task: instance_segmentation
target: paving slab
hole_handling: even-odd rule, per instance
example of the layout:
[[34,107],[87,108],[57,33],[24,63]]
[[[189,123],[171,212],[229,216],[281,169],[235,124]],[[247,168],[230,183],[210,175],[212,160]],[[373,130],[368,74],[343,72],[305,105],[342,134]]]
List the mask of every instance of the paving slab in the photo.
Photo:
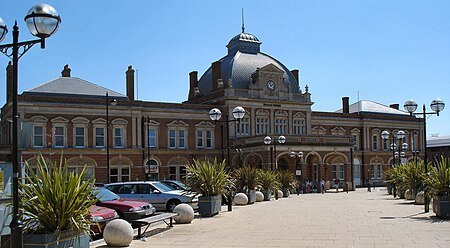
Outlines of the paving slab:
[[[174,228],[167,228],[164,223],[151,226],[143,239],[133,240],[129,248],[158,247],[270,247],[307,247],[354,248],[358,247],[371,248],[397,247],[401,248],[412,247],[427,247],[446,248],[450,247],[450,221],[436,218],[433,212],[425,213],[423,205],[416,205],[412,202],[401,199],[394,199],[392,195],[387,194],[385,188],[377,188],[370,193],[365,189],[359,189],[355,191],[334,193],[293,195],[289,197],[245,206],[235,206],[229,213],[225,205],[219,215],[208,218],[203,218],[197,215],[191,224],[174,224]],[[109,248],[104,242],[100,241],[91,244],[91,248]]]

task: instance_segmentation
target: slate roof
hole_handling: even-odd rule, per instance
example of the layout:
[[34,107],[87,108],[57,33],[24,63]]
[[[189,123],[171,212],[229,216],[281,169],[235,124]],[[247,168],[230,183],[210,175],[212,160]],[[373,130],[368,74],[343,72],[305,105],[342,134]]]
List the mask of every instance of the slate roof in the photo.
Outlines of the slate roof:
[[441,147],[450,146],[450,136],[443,136],[441,137],[429,137],[427,140],[427,147]]
[[127,96],[87,81],[76,77],[60,77],[53,80],[49,81],[29,90],[23,92],[23,95],[64,95],[71,96],[69,95],[84,96],[98,96],[104,97],[107,91],[109,96],[119,98],[127,98]]
[[[260,52],[260,46],[261,42],[254,36],[247,33],[242,33],[233,37],[228,44],[228,54],[219,60],[221,63],[221,72],[224,85],[228,85],[228,82],[231,80],[233,88],[248,89],[250,84],[252,81],[252,74],[256,73],[256,69],[272,64],[274,65],[284,72],[283,77],[283,82],[287,88],[290,84],[290,91],[293,93],[299,93],[299,84],[292,74],[284,65],[274,58],[269,55]],[[205,95],[209,93],[212,87],[212,67],[209,67],[207,71],[202,75],[198,83],[200,92]]]
[[[385,114],[406,115],[410,115],[408,112],[395,109],[390,107],[373,101],[367,100],[362,100],[357,102],[350,105],[349,108],[349,112],[352,113],[357,113],[361,112],[368,113],[381,113]],[[342,108],[334,112],[338,113],[342,113],[343,112]]]

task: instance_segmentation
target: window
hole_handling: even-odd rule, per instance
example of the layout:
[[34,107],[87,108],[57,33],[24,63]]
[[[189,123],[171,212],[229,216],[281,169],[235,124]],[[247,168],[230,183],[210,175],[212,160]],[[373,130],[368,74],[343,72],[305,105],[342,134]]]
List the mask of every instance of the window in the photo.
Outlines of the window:
[[151,148],[156,148],[156,130],[155,128],[151,128],[149,129],[148,130],[148,146]]
[[75,147],[78,148],[84,148],[85,146],[85,128],[83,127],[75,127]]
[[256,120],[256,134],[259,135],[264,134],[268,134],[269,132],[269,117],[257,117]]
[[[81,172],[85,165],[84,164],[82,165],[67,165],[68,173],[72,172],[72,171],[76,173],[77,174],[81,173]],[[90,165],[86,165],[86,172],[85,180],[93,178],[95,178],[94,171],[94,166]]]
[[145,168],[145,172],[146,180],[154,181],[158,181],[159,179],[159,166],[157,161],[153,159],[151,159],[146,163]]
[[169,148],[176,148],[176,130],[172,129],[170,130],[169,131]]
[[105,128],[101,127],[97,127],[96,129],[95,127],[95,147],[105,147]]
[[182,121],[178,121],[176,120],[168,124],[168,142],[169,148],[174,149],[186,149],[187,147],[187,130],[188,124],[187,124]]
[[169,169],[169,179],[172,180],[184,181],[186,177],[186,167],[183,165],[178,165],[176,166],[170,166]]
[[114,128],[114,146],[117,148],[123,148],[124,146],[123,128]]
[[126,182],[130,181],[130,167],[126,166],[121,166],[123,167],[111,167],[110,170],[110,181],[111,183],[118,182]]
[[344,180],[344,165],[342,164],[334,164],[333,167],[333,176],[335,179]]
[[247,113],[246,116],[239,121],[237,125],[237,129],[236,134],[238,136],[249,136],[250,134],[250,118]]
[[378,150],[378,135],[373,135],[372,138],[372,149],[374,150]]
[[352,136],[354,149],[357,150],[361,149],[360,148],[360,133],[361,133],[359,129],[358,128],[354,128],[350,130],[350,132]]
[[297,119],[297,118],[293,120],[293,131],[295,135],[300,135],[304,134],[305,124],[305,120],[303,119]]
[[174,148],[185,149],[186,147],[186,143],[185,145],[186,139],[186,130],[184,129],[178,129],[180,130],[173,129],[169,129],[169,148],[171,148],[176,149]]
[[372,164],[371,167],[371,179],[381,179],[382,177],[382,165],[380,164]]
[[279,118],[275,118],[275,133],[278,134],[287,134],[288,126],[287,124],[288,122],[287,118],[281,117]]
[[415,131],[411,133],[411,151],[415,151],[414,152],[418,150],[417,141],[417,131],[416,133]]
[[54,147],[59,148],[61,148],[65,146],[65,127],[61,126],[55,126],[54,129],[54,137],[53,135],[54,141]]
[[44,147],[44,127],[42,126],[37,126],[35,125],[33,129],[33,147]]
[[389,139],[383,139],[382,142],[382,147],[383,145],[382,149],[385,151],[388,151],[389,149]]
[[179,143],[178,144],[179,148],[185,148],[185,130],[181,129],[182,130],[178,130],[178,139]]
[[213,137],[212,133],[213,133],[211,129],[197,129],[196,136],[197,136],[196,139],[197,140],[196,144],[197,148],[205,148],[209,149],[213,148],[212,135]]

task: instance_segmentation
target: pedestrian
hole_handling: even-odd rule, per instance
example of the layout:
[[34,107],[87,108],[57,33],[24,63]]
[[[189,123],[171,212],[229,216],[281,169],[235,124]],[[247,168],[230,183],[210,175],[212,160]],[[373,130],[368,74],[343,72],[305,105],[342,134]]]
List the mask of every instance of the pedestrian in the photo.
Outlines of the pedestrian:
[[340,180],[338,179],[337,178],[335,182],[336,184],[336,192],[338,192]]
[[369,179],[368,178],[366,179],[367,191],[370,192],[371,192],[371,187]]
[[320,189],[322,194],[326,193],[325,192],[325,184],[324,186],[325,183],[323,179],[324,178],[321,178],[320,183]]

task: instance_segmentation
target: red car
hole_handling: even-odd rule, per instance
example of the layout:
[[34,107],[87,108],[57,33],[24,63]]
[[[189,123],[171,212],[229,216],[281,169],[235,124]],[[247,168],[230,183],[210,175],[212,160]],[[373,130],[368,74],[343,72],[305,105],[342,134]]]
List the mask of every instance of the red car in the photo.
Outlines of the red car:
[[154,214],[157,210],[150,203],[146,202],[137,201],[124,199],[112,192],[104,188],[95,188],[94,191],[98,199],[97,206],[100,206],[113,209],[118,212],[119,217],[128,221],[128,222],[150,216]]
[[89,218],[94,222],[98,224],[99,225],[93,225],[91,226],[91,230],[95,233],[101,233],[106,225],[106,224],[115,219],[119,218],[119,216],[117,212],[113,209],[108,208],[99,206],[94,206],[90,209],[90,213]]

